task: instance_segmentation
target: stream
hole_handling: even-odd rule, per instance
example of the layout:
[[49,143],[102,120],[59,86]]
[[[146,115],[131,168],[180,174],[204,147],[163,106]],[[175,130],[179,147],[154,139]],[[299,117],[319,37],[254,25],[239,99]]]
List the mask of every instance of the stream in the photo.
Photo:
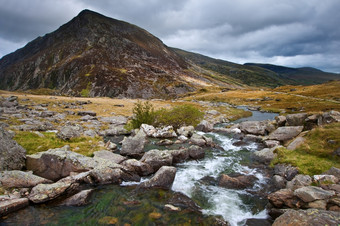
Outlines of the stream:
[[[171,191],[154,189],[141,192],[136,192],[134,188],[136,183],[124,183],[120,186],[116,185],[109,185],[97,187],[91,198],[91,204],[81,207],[61,207],[52,205],[41,205],[31,206],[0,219],[0,225],[87,225],[174,225],[184,224],[189,225],[211,225],[215,216],[219,216],[234,226],[246,224],[247,219],[264,219],[268,218],[266,209],[267,199],[258,194],[259,190],[264,189],[269,179],[265,172],[252,166],[250,154],[260,148],[254,143],[239,147],[232,144],[238,140],[231,137],[227,134],[199,132],[201,134],[212,138],[222,149],[213,148],[207,151],[204,159],[195,161],[188,161],[176,165],[177,172]],[[234,174],[253,175],[258,179],[252,188],[243,190],[228,189],[218,186],[218,179],[221,174]],[[176,193],[180,192],[188,196],[202,208],[203,215],[190,211],[183,210],[179,212],[164,211],[164,205],[168,203]],[[250,120],[272,119],[278,114],[257,112]]]

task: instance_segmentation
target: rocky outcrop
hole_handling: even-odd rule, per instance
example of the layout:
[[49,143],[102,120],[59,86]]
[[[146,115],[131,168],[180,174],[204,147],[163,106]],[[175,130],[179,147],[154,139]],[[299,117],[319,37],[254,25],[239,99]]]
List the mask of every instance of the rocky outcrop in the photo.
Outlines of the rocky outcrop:
[[10,188],[28,188],[36,186],[36,185],[44,183],[45,184],[49,183],[53,183],[53,182],[49,180],[32,174],[32,172],[26,172],[15,170],[11,171],[4,171],[0,172],[0,184],[5,187]]
[[48,184],[40,184],[34,187],[31,191],[28,197],[30,201],[31,201],[35,203],[41,203],[49,201],[54,199],[64,194],[68,191],[73,190],[79,185],[65,182],[56,182],[58,183]]
[[340,212],[327,211],[323,210],[309,209],[307,210],[289,210],[287,211],[282,215],[278,218],[277,218],[273,224],[273,226],[277,226],[298,225],[314,226],[325,225],[339,225],[340,223]]
[[13,140],[11,135],[1,127],[0,128],[0,171],[7,170],[18,170],[22,169],[25,165],[25,160],[26,150],[15,141]]
[[135,136],[131,137],[125,137],[123,141],[122,142],[122,147],[120,151],[121,156],[122,155],[125,155],[133,157],[138,157],[140,158],[144,153],[144,147],[147,142],[146,137],[146,135],[143,130],[139,130],[137,134]]
[[171,166],[172,164],[173,158],[171,154],[167,151],[163,151],[155,149],[149,151],[144,154],[140,161],[146,163],[151,166],[154,172],[155,172],[160,168],[163,166]]
[[287,141],[295,137],[301,133],[303,129],[303,126],[287,126],[283,127],[280,127],[274,131],[268,136],[268,140],[275,140],[282,141]]
[[28,170],[32,170],[34,174],[54,181],[58,180],[64,177],[69,176],[70,172],[81,172],[89,170],[94,168],[96,164],[93,159],[71,151],[70,150],[69,146],[64,146],[63,148],[51,149],[45,152],[41,152],[33,155],[28,155],[26,163]]
[[8,200],[0,201],[0,217],[4,216],[12,212],[14,212],[18,210],[26,207],[29,206],[29,200],[26,198],[19,198],[17,199],[12,199]]
[[170,189],[172,186],[173,182],[175,178],[176,173],[176,169],[175,167],[167,166],[162,166],[150,180],[143,182],[137,187],[140,188],[155,188]]

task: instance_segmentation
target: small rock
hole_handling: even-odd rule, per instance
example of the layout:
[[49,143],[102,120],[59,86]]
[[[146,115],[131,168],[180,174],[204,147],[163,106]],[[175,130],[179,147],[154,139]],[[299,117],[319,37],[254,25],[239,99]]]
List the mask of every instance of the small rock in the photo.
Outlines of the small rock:
[[0,201],[0,217],[2,217],[10,213],[14,212],[18,210],[26,207],[29,206],[29,200],[26,198],[20,198],[18,199],[14,199],[2,201]]
[[117,145],[116,144],[111,142],[112,141],[108,141],[105,145],[104,147],[108,149],[109,150],[116,150],[117,149]]
[[165,210],[168,211],[177,212],[181,211],[181,208],[180,207],[176,207],[170,204],[166,204],[164,207]]
[[155,149],[149,151],[144,154],[140,161],[149,164],[153,169],[155,173],[159,168],[160,168],[163,166],[171,166],[172,164],[173,159],[172,155],[168,152],[166,151],[162,151]]
[[99,151],[94,152],[94,159],[97,160],[95,159],[99,158],[111,161],[117,164],[119,164],[126,160],[127,158],[118,154],[113,153],[109,151],[103,150]]
[[253,152],[253,156],[252,154],[254,160],[259,162],[261,163],[268,164],[276,157],[276,153],[274,153],[275,149],[281,147],[279,146],[271,148],[265,148],[259,151],[257,151]]
[[314,181],[319,184],[328,183],[330,183],[335,184],[339,182],[339,179],[333,175],[314,175],[313,178]]
[[84,190],[62,201],[59,205],[64,206],[83,206],[88,204],[89,202],[90,197],[94,190],[92,189],[87,189],[89,190]]
[[294,139],[287,147],[288,150],[294,150],[304,143],[305,142],[305,138],[303,137],[298,137]]
[[176,169],[175,167],[167,166],[162,166],[150,180],[143,182],[137,186],[139,187],[137,188],[155,188],[170,189],[172,186],[173,182],[175,178],[176,173]]
[[146,134],[142,131],[144,130],[139,130],[139,131],[135,136],[131,137],[125,137],[123,141],[122,142],[122,147],[120,151],[120,154],[123,155],[127,155],[133,157],[141,157],[144,153],[144,147],[147,141],[146,138]]
[[249,188],[253,187],[255,182],[257,179],[255,176],[251,175],[242,175],[235,177],[231,177],[225,174],[221,174],[223,175],[220,177],[218,185],[222,187],[228,188],[231,189],[242,189]]
[[137,160],[135,159],[128,159],[121,164],[130,170],[135,172],[140,176],[145,176],[149,175],[154,172],[153,168],[148,164]]
[[201,159],[205,157],[205,153],[204,149],[196,145],[191,145],[188,149],[189,156],[193,159]]
[[276,189],[284,189],[286,186],[286,181],[287,183],[286,179],[281,176],[277,175],[274,175],[273,178],[273,185],[274,185]]
[[194,132],[194,127],[192,126],[184,126],[186,127],[182,127],[178,129],[177,128],[177,132],[180,136],[181,135],[185,137],[191,137]]
[[282,208],[282,207],[286,206],[290,208],[299,208],[304,205],[304,202],[296,197],[291,189],[282,189],[280,190],[275,192],[268,195],[268,199],[272,205],[273,205],[278,208]]
[[267,140],[263,141],[264,145],[268,148],[272,148],[280,145],[280,142],[275,140]]
[[286,126],[303,126],[305,122],[306,117],[307,119],[307,114],[305,113],[300,113],[296,114],[288,114],[286,117]]
[[86,116],[87,115],[92,116],[96,116],[96,113],[92,111],[81,111],[77,112],[77,115],[82,116]]
[[26,172],[15,170],[11,171],[4,171],[0,172],[0,184],[5,187],[10,188],[26,188],[33,187],[39,184],[44,184],[53,183],[53,182],[49,180],[32,174],[32,172]]
[[309,175],[297,174],[292,180],[287,182],[287,188],[293,190],[295,190],[301,187],[307,186],[311,185],[312,181],[312,179]]
[[307,186],[305,187],[301,187],[294,191],[294,195],[295,195],[301,199],[305,202],[312,202],[316,200],[325,199],[327,199],[336,194],[335,193],[334,191],[327,191],[319,187],[311,186]]
[[269,141],[270,140],[287,141],[295,137],[301,133],[303,129],[303,126],[288,126],[284,127],[280,127],[271,133],[268,137]]
[[207,132],[211,132],[213,129],[213,124],[212,124],[205,120],[202,120],[196,127],[195,129],[199,131]]
[[326,209],[327,205],[327,201],[323,200],[315,200],[317,201],[309,202],[308,204],[308,208],[319,209],[327,210]]

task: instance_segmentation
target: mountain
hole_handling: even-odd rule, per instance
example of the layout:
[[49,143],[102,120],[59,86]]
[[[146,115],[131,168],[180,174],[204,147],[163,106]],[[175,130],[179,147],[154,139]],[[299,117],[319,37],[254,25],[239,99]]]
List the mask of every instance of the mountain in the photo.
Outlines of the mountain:
[[289,80],[293,81],[293,84],[307,85],[318,84],[324,83],[331,80],[340,80],[340,74],[331,73],[322,71],[321,70],[310,67],[294,68],[287,67],[268,64],[246,63],[245,66],[253,66],[263,68],[271,71],[275,73],[279,76],[281,76]]
[[188,72],[188,63],[158,39],[146,31],[134,25],[107,17],[89,10],[84,10],[76,17],[55,31],[30,42],[24,47],[0,59],[0,89],[15,90],[21,90],[47,88],[56,90],[65,95],[82,96],[135,97],[147,98],[152,97],[173,97],[195,89],[195,74]]

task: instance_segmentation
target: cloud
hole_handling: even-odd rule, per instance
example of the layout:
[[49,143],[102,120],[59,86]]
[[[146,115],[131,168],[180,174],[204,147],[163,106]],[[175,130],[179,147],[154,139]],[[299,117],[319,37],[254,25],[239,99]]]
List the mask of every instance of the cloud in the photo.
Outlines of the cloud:
[[[8,1],[0,0],[1,7],[0,12],[0,44],[6,43],[16,48],[18,43],[27,42],[38,36],[52,31],[78,14],[82,9],[87,8],[111,17],[126,21],[142,27],[161,39],[167,45],[212,56],[239,63],[267,60],[271,63],[277,63],[289,66],[314,66],[325,70],[340,71],[339,59],[340,55],[340,32],[338,28],[340,1],[336,0],[284,0],[280,1],[264,0],[241,0],[237,1],[225,0],[175,0],[171,1],[151,0],[97,0],[62,0],[58,1],[46,0],[14,0]],[[0,54],[6,54],[6,50],[12,48],[0,48]]]

